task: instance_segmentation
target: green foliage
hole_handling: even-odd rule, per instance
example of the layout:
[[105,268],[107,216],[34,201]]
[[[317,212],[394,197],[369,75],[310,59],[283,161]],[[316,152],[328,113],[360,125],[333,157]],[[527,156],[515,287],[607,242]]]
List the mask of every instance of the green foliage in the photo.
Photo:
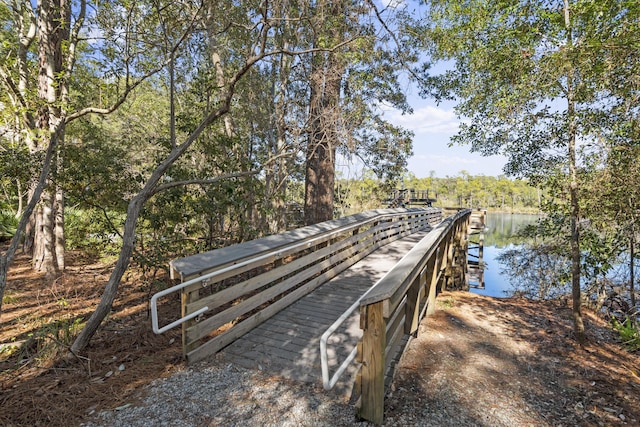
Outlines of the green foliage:
[[456,302],[455,298],[451,297],[448,297],[444,298],[440,298],[436,299],[436,304],[442,309],[450,309],[454,307]]
[[2,301],[3,305],[6,304],[14,304],[18,302],[19,298],[12,293],[10,292],[5,292],[5,293],[3,296]]
[[504,251],[499,255],[498,260],[502,266],[502,271],[509,280],[515,294],[534,299],[554,299],[566,294],[569,290],[570,270],[570,264],[565,252],[565,247],[553,241],[528,243]]
[[616,317],[612,318],[612,325],[614,329],[618,332],[621,339],[626,347],[631,351],[636,351],[640,350],[640,333],[638,329],[638,323],[633,321],[633,319],[628,315],[622,323]]
[[11,238],[15,234],[18,222],[18,219],[13,214],[6,212],[0,211],[0,241]]
[[82,120],[74,123],[69,129],[67,138],[69,142],[64,146],[62,156],[64,160],[62,170],[58,172],[58,183],[65,189],[68,200],[68,205],[99,210],[124,211],[126,207],[126,195],[133,193],[139,186],[140,170],[136,167],[132,167],[132,157],[143,154],[142,152],[128,148],[126,137],[119,138],[112,129],[110,123],[100,120]]
[[98,258],[117,254],[121,244],[121,239],[119,235],[120,227],[124,220],[124,213],[88,207],[83,208],[74,207],[67,208],[65,221],[66,225],[66,244],[68,248],[82,250],[88,255]]
[[[508,157],[506,169],[511,175],[543,180],[568,162],[566,148],[569,138],[569,124],[573,122],[579,135],[588,135],[593,131],[592,120],[604,105],[600,103],[603,85],[608,76],[598,72],[607,67],[608,52],[602,37],[614,37],[602,30],[624,25],[617,21],[624,13],[617,7],[596,12],[588,8],[589,1],[570,1],[570,28],[566,29],[562,7],[551,8],[543,2],[525,1],[515,5],[510,3],[475,1],[462,3],[446,1],[433,1],[430,11],[433,23],[427,33],[434,42],[433,58],[456,61],[452,70],[431,79],[425,90],[439,97],[455,97],[460,100],[456,108],[460,114],[471,119],[463,124],[455,142],[470,144],[473,150],[483,154],[502,154]],[[602,19],[612,27],[599,27]]]
[[[30,180],[36,169],[41,159],[39,155],[31,155],[25,146],[0,136],[0,239],[10,237],[14,234],[17,221],[11,218],[17,214],[21,203],[26,204],[26,194]],[[0,124],[0,131],[2,127]]]
[[407,161],[408,157],[412,154],[412,133],[401,128],[394,126],[378,117],[372,117],[370,121],[359,131],[360,149],[363,153],[367,153],[365,160],[365,165],[375,173],[378,178],[387,183],[394,184],[402,175],[406,169]]
[[29,154],[28,149],[23,145],[0,138],[0,181],[15,180],[19,180],[23,182],[27,182],[36,170],[41,159],[37,156]]

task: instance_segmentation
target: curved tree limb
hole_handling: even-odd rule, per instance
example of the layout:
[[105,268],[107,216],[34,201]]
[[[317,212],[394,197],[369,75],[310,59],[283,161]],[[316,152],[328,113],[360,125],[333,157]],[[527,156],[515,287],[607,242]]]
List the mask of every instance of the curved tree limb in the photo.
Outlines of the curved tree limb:
[[209,179],[196,179],[180,181],[170,182],[157,186],[153,191],[152,196],[158,193],[169,189],[181,186],[192,185],[196,184],[201,185],[207,185],[214,184],[227,179],[235,178],[254,175],[260,172],[257,170],[250,171],[234,173],[221,175],[217,177]]

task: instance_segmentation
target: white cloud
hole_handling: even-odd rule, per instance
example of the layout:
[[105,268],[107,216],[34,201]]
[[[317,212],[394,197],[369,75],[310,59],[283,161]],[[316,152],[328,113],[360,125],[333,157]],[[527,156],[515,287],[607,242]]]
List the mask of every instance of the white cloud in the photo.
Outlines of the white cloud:
[[453,103],[437,106],[427,101],[416,102],[414,113],[410,115],[403,115],[397,110],[389,108],[384,111],[385,119],[394,124],[413,131],[415,135],[413,139],[413,155],[408,160],[407,169],[420,178],[428,177],[433,170],[436,177],[455,176],[464,170],[473,175],[499,176],[507,160],[501,156],[494,156],[484,157],[477,153],[471,153],[469,145],[451,145],[450,138],[458,132],[461,123],[468,122],[465,118],[458,118],[453,108]]
[[399,7],[400,5],[404,4],[404,0],[379,0],[377,3],[382,6],[383,9],[388,7],[395,8]]
[[414,114],[408,115],[403,115],[396,111],[392,111],[387,114],[390,121],[395,124],[411,130],[418,136],[430,133],[446,134],[451,135],[455,134],[458,130],[459,124],[461,121],[456,115],[453,109],[445,109],[434,106],[427,106],[414,110]]

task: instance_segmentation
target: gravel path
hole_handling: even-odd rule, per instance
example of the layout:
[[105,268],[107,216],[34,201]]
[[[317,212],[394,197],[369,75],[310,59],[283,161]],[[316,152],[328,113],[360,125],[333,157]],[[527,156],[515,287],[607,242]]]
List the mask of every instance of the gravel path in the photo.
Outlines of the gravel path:
[[101,426],[166,427],[237,426],[336,426],[369,425],[364,422],[356,422],[354,415],[354,408],[343,398],[318,390],[311,384],[297,383],[271,376],[257,370],[249,370],[229,364],[225,366],[210,366],[198,365],[181,371],[169,378],[152,383],[147,389],[140,401],[120,407],[114,410],[93,414],[94,419],[82,425],[88,427]]

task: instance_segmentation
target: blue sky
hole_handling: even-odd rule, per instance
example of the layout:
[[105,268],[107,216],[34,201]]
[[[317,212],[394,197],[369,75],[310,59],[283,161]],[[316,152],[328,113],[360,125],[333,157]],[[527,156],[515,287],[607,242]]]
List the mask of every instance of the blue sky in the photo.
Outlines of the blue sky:
[[410,96],[410,102],[415,112],[411,115],[401,115],[397,110],[391,110],[385,113],[386,118],[392,123],[413,131],[415,135],[413,148],[414,154],[409,160],[407,168],[419,178],[428,177],[433,170],[436,177],[457,176],[463,169],[472,175],[497,176],[503,174],[502,170],[506,162],[505,158],[501,156],[484,157],[476,153],[470,153],[470,146],[449,146],[450,138],[457,133],[460,121],[455,114],[452,103],[436,105],[432,100],[426,100]]
[[[461,121],[456,115],[453,102],[437,104],[433,100],[423,99],[411,93],[412,89],[408,88],[408,100],[414,111],[411,115],[407,114],[402,115],[400,111],[390,108],[384,112],[384,117],[391,123],[414,132],[413,147],[413,155],[408,161],[408,171],[413,173],[417,178],[425,178],[430,176],[431,171],[435,172],[434,176],[440,178],[457,176],[463,170],[472,175],[499,176],[504,174],[503,169],[507,159],[502,156],[496,156],[484,157],[479,154],[470,152],[470,146],[462,146],[458,145],[450,146],[450,138],[456,134]],[[339,156],[337,168],[340,177],[358,179],[362,172],[362,164],[356,159],[348,160]]]
[[[449,147],[450,138],[457,133],[460,121],[456,116],[453,102],[442,103],[438,105],[432,100],[425,100],[416,95],[419,90],[408,83],[407,88],[407,98],[414,111],[413,115],[402,115],[399,111],[391,110],[385,112],[385,116],[391,123],[413,131],[415,135],[413,148],[414,154],[409,160],[408,169],[420,178],[428,177],[433,170],[436,177],[456,176],[463,170],[473,175],[497,176],[502,174],[506,159],[500,156],[483,157],[476,153],[470,153],[470,146],[455,146]],[[406,4],[413,12],[414,16],[424,16],[425,7],[421,2],[413,0],[378,0],[379,7],[401,7]],[[435,63],[429,72],[439,74],[448,67],[443,63]]]

